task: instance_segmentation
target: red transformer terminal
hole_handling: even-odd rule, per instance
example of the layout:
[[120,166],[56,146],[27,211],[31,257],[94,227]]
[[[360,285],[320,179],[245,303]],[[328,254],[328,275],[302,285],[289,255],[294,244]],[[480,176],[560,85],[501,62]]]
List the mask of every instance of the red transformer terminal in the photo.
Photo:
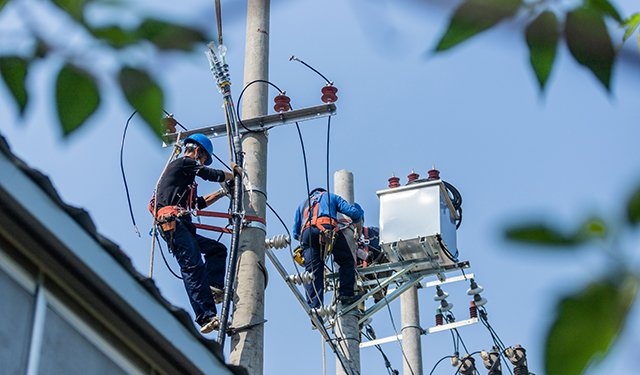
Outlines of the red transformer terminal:
[[161,120],[161,123],[164,129],[166,134],[171,134],[176,132],[176,129],[177,121],[170,115]]
[[477,307],[475,301],[471,301],[470,304],[470,309],[469,307],[470,314],[470,318],[476,318],[478,317],[477,312]]
[[336,102],[338,98],[335,94],[337,93],[338,89],[335,87],[331,85],[326,85],[328,86],[324,86],[321,90],[323,95],[322,94],[321,100],[326,103],[331,103]]
[[413,168],[412,171],[412,173],[407,176],[408,178],[408,182],[412,182],[413,181],[419,179],[420,175],[414,172]]
[[428,179],[431,180],[435,180],[440,179],[439,175],[440,171],[434,168],[428,171]]
[[389,183],[389,188],[395,188],[400,187],[400,182],[399,184],[400,179],[393,174],[391,178],[388,179]]
[[276,103],[274,107],[274,110],[279,113],[284,112],[286,112],[291,109],[290,102],[290,98],[286,96],[283,92],[274,98],[274,102]]

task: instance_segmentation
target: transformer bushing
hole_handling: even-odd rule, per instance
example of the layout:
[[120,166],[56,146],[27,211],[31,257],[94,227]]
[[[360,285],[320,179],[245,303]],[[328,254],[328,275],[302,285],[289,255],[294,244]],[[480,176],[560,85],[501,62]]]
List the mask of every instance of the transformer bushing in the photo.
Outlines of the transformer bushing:
[[527,375],[529,374],[528,370],[528,366],[526,356],[526,350],[519,345],[516,345],[516,347],[508,353],[508,357],[514,368],[514,375]]
[[488,375],[502,375],[500,359],[500,354],[495,350],[493,350],[488,353],[484,352],[482,356],[483,360],[483,364],[488,371]]
[[474,358],[468,355],[465,355],[465,357],[461,359],[461,363],[459,369],[460,374],[465,375],[476,375],[475,366],[475,362]]

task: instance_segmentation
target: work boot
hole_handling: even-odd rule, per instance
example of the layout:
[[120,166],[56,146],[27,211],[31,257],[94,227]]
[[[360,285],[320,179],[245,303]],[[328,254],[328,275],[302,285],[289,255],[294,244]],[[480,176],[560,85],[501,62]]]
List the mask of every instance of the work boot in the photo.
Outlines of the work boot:
[[343,295],[338,297],[339,302],[341,303],[343,307],[347,307],[349,306],[360,299],[362,297],[359,295],[353,295],[349,296]]
[[210,285],[210,287],[213,297],[215,305],[216,304],[220,304],[223,302],[224,298],[224,291],[221,287],[212,285]]
[[200,332],[203,334],[207,334],[213,331],[214,330],[219,330],[220,320],[218,316],[214,316],[212,317],[211,317],[209,321],[208,321],[200,328]]

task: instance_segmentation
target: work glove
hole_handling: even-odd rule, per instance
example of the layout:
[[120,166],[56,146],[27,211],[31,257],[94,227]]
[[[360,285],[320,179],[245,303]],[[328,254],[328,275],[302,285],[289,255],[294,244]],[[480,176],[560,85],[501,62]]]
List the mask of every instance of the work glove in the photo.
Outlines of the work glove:
[[232,172],[233,170],[234,175],[242,175],[243,171],[242,167],[241,167],[234,162],[232,162],[230,163],[231,167]]
[[362,221],[361,221],[356,224],[355,225],[354,236],[354,240],[358,241],[361,238],[362,234]]
[[221,182],[220,184],[222,192],[222,195],[232,198],[234,193],[234,185],[233,180],[232,180],[225,182]]

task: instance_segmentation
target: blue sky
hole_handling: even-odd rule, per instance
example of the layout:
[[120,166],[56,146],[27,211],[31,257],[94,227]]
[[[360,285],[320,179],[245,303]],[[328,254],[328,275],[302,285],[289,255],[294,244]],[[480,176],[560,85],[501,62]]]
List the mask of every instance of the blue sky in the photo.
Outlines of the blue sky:
[[[459,258],[470,261],[478,283],[484,287],[490,321],[506,345],[520,344],[527,349],[530,372],[544,374],[544,341],[558,299],[604,274],[610,264],[600,250],[604,248],[620,253],[638,269],[638,232],[622,233],[617,248],[608,243],[578,252],[557,253],[505,242],[502,234],[508,225],[543,220],[569,230],[588,215],[597,214],[612,222],[621,222],[626,200],[640,181],[637,111],[640,94],[640,59],[632,39],[627,47],[632,58],[615,65],[612,94],[607,94],[589,71],[574,62],[562,45],[544,97],[540,95],[529,61],[519,22],[507,23],[439,56],[429,53],[446,27],[450,6],[435,6],[429,1],[324,1],[276,1],[272,2],[270,40],[270,80],[288,93],[295,108],[320,104],[322,80],[300,64],[287,60],[292,54],[314,66],[338,86],[338,115],[331,121],[331,173],[342,168],[354,172],[356,199],[364,209],[368,226],[378,224],[378,190],[385,189],[393,172],[405,183],[412,168],[424,177],[433,164],[462,193],[464,218],[458,233]],[[131,124],[125,150],[125,164],[135,212],[143,237],[139,239],[131,226],[119,165],[119,149],[124,123],[133,110],[107,86],[100,109],[81,130],[64,140],[60,134],[52,99],[56,61],[38,67],[29,78],[29,87],[38,89],[26,119],[20,123],[5,86],[0,86],[0,113],[4,114],[0,130],[19,157],[49,175],[65,202],[88,209],[100,232],[120,245],[141,273],[148,273],[151,219],[145,207],[169,154],[137,118]],[[266,291],[265,374],[322,374],[321,338],[269,262],[270,281]],[[202,50],[187,57],[145,55],[166,91],[166,109],[190,129],[224,122],[221,101]],[[268,201],[291,227],[295,208],[305,196],[304,168],[295,126],[285,126],[269,131]],[[241,92],[245,31],[245,5],[223,0],[224,35],[235,98]],[[182,2],[138,2],[137,12],[208,26],[213,40],[216,34],[213,1],[186,0]],[[304,136],[312,186],[326,186],[326,119],[300,124]],[[640,315],[637,302],[615,352],[595,374],[631,372],[631,359],[639,354],[640,340],[629,333],[640,331]],[[160,257],[156,257],[155,280],[166,299],[190,311],[182,283],[167,272]],[[448,332],[422,337],[424,368],[427,373],[438,359],[453,352]],[[470,351],[491,348],[491,338],[479,323],[459,330]],[[362,349],[362,374],[385,374],[383,360],[375,348]],[[467,316],[466,282],[446,286],[458,318]],[[434,326],[434,289],[420,291],[422,327]],[[375,315],[373,325],[380,338],[394,334],[388,313],[384,310]],[[382,346],[394,366],[402,371],[401,355],[396,342]],[[268,214],[268,237],[286,232],[274,216]],[[226,161],[228,152],[224,138],[213,141],[216,153]],[[631,0],[615,2],[626,16],[638,8]],[[396,327],[400,331],[399,301],[391,304]],[[455,371],[444,362],[434,374],[451,374]],[[217,184],[200,183],[201,193],[217,190]],[[287,253],[281,250],[280,259],[293,272]],[[335,372],[335,360],[327,358],[328,373]],[[214,205],[216,211],[226,211],[226,202]]]

